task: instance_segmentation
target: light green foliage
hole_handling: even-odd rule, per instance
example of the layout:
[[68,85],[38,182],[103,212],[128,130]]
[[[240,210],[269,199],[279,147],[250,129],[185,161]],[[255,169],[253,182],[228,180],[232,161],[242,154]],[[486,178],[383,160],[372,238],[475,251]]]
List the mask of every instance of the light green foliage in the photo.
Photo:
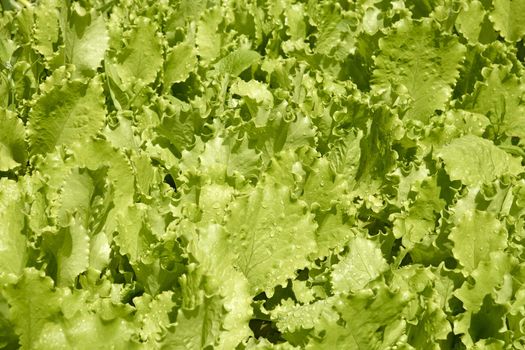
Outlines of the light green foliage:
[[437,109],[443,109],[450,98],[452,90],[451,85],[458,79],[460,65],[465,53],[465,47],[458,42],[457,38],[441,34],[427,20],[421,23],[406,21],[398,24],[396,29],[380,40],[380,54],[376,59],[376,68],[374,72],[374,89],[379,93],[393,93],[406,100],[408,109],[406,118],[415,119],[425,121]]
[[46,0],[40,2],[37,9],[34,22],[35,27],[33,32],[34,48],[49,61],[52,60],[55,54],[55,46],[58,41],[60,36],[60,23],[59,25],[60,18],[59,5],[56,0]]
[[220,225],[210,225],[202,229],[201,233],[195,243],[189,249],[192,253],[201,263],[202,270],[209,276],[209,286],[223,296],[223,306],[225,314],[222,325],[222,330],[217,337],[217,341],[220,347],[229,348],[234,346],[250,334],[248,322],[252,316],[251,301],[248,281],[244,277],[241,271],[239,271],[235,264],[235,255],[231,249],[231,245],[226,232]]
[[96,78],[87,83],[78,81],[68,82],[52,87],[50,91],[46,91],[37,100],[29,115],[29,126],[28,131],[31,154],[39,154],[53,151],[55,147],[59,145],[85,141],[100,131],[104,124],[105,108],[103,102],[103,93],[101,82]]
[[177,321],[174,325],[174,330],[165,338],[162,349],[172,349],[181,350],[185,349],[192,350],[202,349],[206,347],[213,346],[220,332],[221,324],[216,321],[221,319],[221,303],[218,297],[205,298],[202,304],[191,310],[179,309],[177,316]]
[[466,108],[474,112],[481,113],[489,117],[495,128],[497,133],[513,136],[523,137],[525,134],[524,124],[525,104],[524,100],[525,90],[522,77],[517,77],[510,72],[511,67],[507,66],[495,66],[491,68],[484,68],[481,73],[485,78],[483,82],[477,83],[475,91],[472,97],[466,100]]
[[496,251],[486,256],[471,274],[474,283],[464,282],[460,289],[456,290],[455,294],[463,303],[466,310],[473,313],[478,312],[482,305],[483,299],[488,295],[498,299],[498,294],[506,293],[505,288],[506,279],[512,278],[510,274],[514,264],[510,258],[501,252]]
[[89,262],[89,238],[84,227],[74,219],[72,219],[67,228],[61,230],[56,238],[57,241],[54,246],[57,265],[57,286],[68,285],[73,283],[75,279],[79,274],[87,269]]
[[483,5],[480,1],[474,0],[475,1],[466,2],[462,5],[464,5],[458,15],[456,22],[456,26],[461,33],[469,40],[473,42],[478,42],[483,29],[484,21],[486,21],[486,12]]
[[[337,342],[338,347],[342,346],[346,346],[350,349],[359,349],[365,346],[371,349],[382,349],[392,345],[399,341],[403,334],[404,322],[398,318],[404,312],[404,308],[410,297],[410,294],[404,291],[393,292],[389,290],[385,286],[381,286],[375,290],[363,290],[355,294],[350,294],[349,296],[338,301],[335,306],[345,323],[345,328],[338,330],[339,336]],[[387,328],[381,329],[385,324]]]
[[491,252],[504,250],[506,243],[506,233],[500,222],[492,214],[475,210],[460,214],[462,216],[456,219],[457,224],[451,231],[450,238],[454,243],[453,253],[456,258],[463,267],[465,273],[470,273],[475,270],[480,262],[488,259]]
[[[411,249],[420,244],[429,246],[435,237],[434,233],[436,216],[444,207],[444,201],[439,198],[440,188],[436,183],[435,179],[426,178],[419,183],[412,184],[414,190],[418,192],[409,208],[401,214],[395,216],[393,232],[396,238],[401,238],[404,246]],[[411,176],[419,176],[415,174]]]
[[27,251],[26,238],[23,234],[24,224],[24,218],[19,214],[23,208],[23,204],[20,191],[16,182],[4,178],[0,180],[0,219],[3,223],[0,227],[0,282],[10,274],[19,275],[26,263],[27,255]]
[[515,0],[494,0],[493,5],[494,9],[490,16],[490,18],[494,23],[495,28],[500,31],[501,35],[507,40],[511,42],[517,42],[525,36],[525,3]]
[[[89,14],[82,10],[72,11],[67,22],[62,19],[61,24],[61,28],[64,38],[64,55],[66,62],[74,64],[79,71],[85,73],[89,73],[99,67],[103,58],[108,45],[109,38],[105,26],[104,18],[95,14]],[[63,12],[62,16],[66,16]]]
[[252,50],[244,49],[239,49],[233,52],[232,52],[222,59],[218,61],[216,67],[219,72],[229,74],[233,76],[237,76],[253,64],[258,61],[260,55],[256,52]]
[[0,171],[8,171],[20,166],[25,166],[25,162],[27,157],[27,148],[25,142],[25,132],[23,124],[12,112],[2,109],[0,112],[0,124],[2,127],[0,130]]
[[244,0],[81,0],[0,0],[0,349],[196,349],[350,349],[446,349],[523,349],[525,309],[525,125],[525,9],[523,0],[372,0],[368,1]]
[[161,68],[162,62],[160,39],[157,37],[155,24],[148,18],[141,17],[136,20],[135,25],[128,34],[128,44],[116,51],[112,52],[115,56],[115,64],[115,68],[119,78],[125,88],[138,81],[148,84],[154,81],[158,72]]
[[387,269],[388,265],[383,257],[380,249],[376,246],[375,242],[364,239],[365,238],[357,237],[348,243],[350,252],[337,264],[333,267],[332,276],[332,284],[335,293],[339,293],[354,292],[363,289],[368,283],[376,278]]
[[11,307],[12,319],[15,324],[17,332],[20,336],[20,345],[25,348],[30,349],[35,348],[39,339],[50,336],[44,332],[46,321],[56,315],[60,309],[60,299],[58,295],[53,292],[53,283],[51,279],[35,269],[27,269],[16,284],[9,286],[3,293]]
[[238,255],[236,265],[249,281],[252,291],[265,291],[270,292],[271,288],[277,284],[285,283],[286,279],[292,277],[297,269],[307,265],[307,257],[316,251],[316,245],[314,235],[317,226],[314,221],[312,215],[307,213],[304,204],[290,199],[290,192],[288,188],[268,181],[263,181],[249,195],[234,202],[229,209],[231,213],[226,227],[230,234],[230,242],[232,250]]
[[181,43],[172,49],[172,51],[167,55],[164,70],[164,82],[168,88],[174,83],[182,82],[187,79],[190,73],[195,70],[197,63],[197,58],[193,47],[186,43]]
[[504,174],[518,174],[522,169],[519,159],[513,157],[487,140],[473,135],[466,135],[453,141],[444,147],[437,153],[439,157],[443,159],[450,176],[453,180],[459,180],[468,185],[478,186],[484,183],[489,183]]
[[195,41],[198,48],[198,55],[203,61],[208,63],[216,59],[220,54],[223,38],[218,31],[218,27],[222,20],[222,11],[216,7],[206,10],[200,19],[198,23],[196,36],[195,37]]

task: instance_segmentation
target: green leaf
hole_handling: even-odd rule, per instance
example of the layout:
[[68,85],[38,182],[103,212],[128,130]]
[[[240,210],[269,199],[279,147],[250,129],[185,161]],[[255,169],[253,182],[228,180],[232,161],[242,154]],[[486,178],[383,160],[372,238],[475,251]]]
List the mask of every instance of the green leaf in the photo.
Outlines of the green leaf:
[[501,287],[506,277],[512,278],[511,272],[514,265],[515,261],[501,251],[495,251],[487,255],[486,259],[480,262],[476,269],[471,274],[472,282],[466,281],[453,294],[462,301],[465,309],[472,313],[478,312],[482,306],[483,300],[487,295],[496,298],[496,292],[497,288]]
[[378,245],[374,242],[365,238],[357,237],[349,242],[349,251],[348,255],[344,256],[341,261],[333,266],[332,277],[332,285],[335,293],[342,293],[355,292],[364,288],[367,284],[375,279],[388,268],[387,264]]
[[339,318],[334,309],[332,310],[334,299],[332,298],[325,300],[319,300],[313,303],[302,305],[294,303],[293,301],[289,299],[285,300],[273,310],[271,312],[272,319],[275,320],[278,327],[281,332],[296,332],[302,329],[314,329],[323,318]]
[[136,151],[138,150],[138,145],[140,141],[134,134],[133,126],[131,120],[121,115],[117,115],[115,118],[115,125],[107,126],[104,130],[104,134],[110,143],[115,147],[121,149],[132,149]]
[[384,179],[385,175],[391,171],[395,164],[396,155],[392,148],[392,144],[396,135],[396,125],[399,121],[388,108],[381,107],[376,109],[371,110],[368,114],[365,127],[364,125],[365,132],[363,136],[360,140],[360,148],[359,166],[356,173],[357,179],[365,178]]
[[525,97],[525,85],[522,78],[520,78],[511,73],[511,67],[507,66],[494,66],[482,70],[484,81],[476,84],[474,93],[465,99],[465,108],[471,111],[485,115],[488,117],[499,134],[504,134],[510,136],[525,137],[525,127],[523,126],[525,122],[525,104],[523,101]]
[[468,312],[460,315],[454,323],[454,330],[456,334],[460,334],[462,342],[466,348],[485,349],[505,349],[505,341],[497,338],[502,338],[505,327],[505,320],[507,312],[507,308],[503,305],[496,304],[491,297],[485,297],[482,302],[481,309],[476,313],[472,313]]
[[4,294],[11,307],[10,316],[16,327],[16,331],[20,336],[20,344],[23,348],[28,349],[36,348],[38,339],[45,336],[44,328],[46,323],[60,311],[60,298],[53,290],[53,281],[41,272],[33,268],[25,270],[20,279],[15,285],[10,286],[5,289]]
[[316,134],[311,118],[299,112],[294,121],[289,124],[286,124],[283,131],[286,131],[286,138],[284,141],[283,149],[289,148],[290,149],[296,149],[302,146],[310,145],[314,139]]
[[397,190],[396,205],[401,207],[409,202],[407,202],[410,192],[417,192],[416,187],[423,181],[428,177],[428,169],[422,166],[418,167],[414,165],[408,169],[403,169],[399,168],[394,170],[392,175],[396,177]]
[[495,27],[508,42],[517,42],[525,36],[525,2],[518,0],[494,0],[494,9],[489,17],[494,24]]
[[105,232],[101,232],[93,236],[92,236],[89,242],[90,243],[89,252],[89,268],[93,269],[97,271],[101,271],[107,266],[110,261],[111,248],[109,242],[108,238]]
[[338,187],[339,183],[335,183],[335,175],[330,165],[331,165],[327,158],[322,157],[312,166],[312,169],[305,182],[304,186],[302,199],[308,202],[313,207],[318,207],[323,211],[331,209],[333,203],[338,200],[339,195],[342,190]]
[[495,146],[491,141],[472,135],[467,135],[454,140],[437,152],[437,156],[443,159],[446,169],[452,180],[459,180],[466,185],[473,186],[478,186],[484,183],[488,183],[505,174],[516,175],[522,172],[522,168],[520,160],[512,157],[504,151]]
[[440,345],[440,341],[446,340],[448,335],[452,330],[451,322],[447,319],[447,315],[443,310],[439,304],[437,304],[432,300],[428,300],[424,312],[421,312],[417,324],[410,328],[408,332],[409,342],[415,348],[433,349],[437,350],[441,349]]
[[394,215],[395,218],[394,223],[393,232],[396,238],[402,238],[402,242],[405,247],[411,249],[417,244],[422,244],[428,247],[431,243],[433,238],[433,231],[435,228],[436,215],[445,207],[445,203],[440,197],[441,188],[437,185],[435,176],[424,180],[412,189],[417,193],[413,202],[409,204],[409,208],[406,212],[399,215]]
[[252,65],[258,62],[261,56],[256,52],[248,49],[239,49],[232,52],[225,57],[220,60],[215,66],[219,72],[229,74],[235,77],[241,74],[241,73]]
[[475,0],[468,2],[464,2],[463,7],[456,20],[456,28],[470,41],[475,43],[479,42],[484,43],[490,42],[496,39],[497,34],[492,27],[492,25],[488,18],[488,12],[485,10],[483,4],[479,1]]
[[338,345],[342,347],[343,343],[349,349],[383,349],[394,344],[401,337],[404,330],[402,314],[404,309],[410,298],[407,292],[394,292],[383,286],[375,290],[363,290],[344,297],[334,305],[345,322],[344,330],[339,331]]
[[[157,29],[154,23],[149,18],[139,17],[136,21],[135,25],[124,48],[119,48],[115,54],[116,62],[116,70],[124,88],[139,80],[145,84],[150,84],[155,80],[158,72],[162,67],[163,62],[161,45],[157,33]],[[118,48],[111,48],[115,50]]]
[[34,343],[34,348],[42,349],[53,348],[64,350],[74,348],[82,349],[110,347],[116,349],[138,349],[138,344],[130,339],[138,327],[129,319],[132,308],[128,305],[118,304],[114,297],[110,298],[95,294],[91,294],[87,290],[71,292],[67,289],[58,289],[53,293],[58,300],[54,301],[60,306],[58,314],[48,318],[42,329],[41,334]]
[[4,63],[5,66],[5,62],[10,62],[13,54],[17,48],[17,46],[15,42],[10,38],[10,34],[5,31],[1,32],[0,33],[0,62]]
[[293,1],[289,0],[212,1],[0,0],[0,211],[0,348],[13,349],[328,349],[515,349],[525,344],[525,274],[524,261],[525,182],[523,176],[525,149],[523,5],[516,0]]
[[165,138],[172,146],[176,152],[181,153],[187,148],[195,142],[195,127],[192,119],[182,115],[175,115],[173,116],[164,116],[161,121],[161,123],[155,130],[159,136]]
[[16,168],[20,166],[24,166],[27,158],[27,147],[25,141],[25,129],[23,123],[11,112],[0,108],[0,125],[2,125],[0,132],[0,171],[8,171]]
[[[205,145],[200,142],[196,143],[204,148],[199,154],[197,146],[190,152],[185,150],[182,155],[182,164],[181,169],[193,170],[194,167],[198,175],[202,176],[208,179],[212,179],[216,182],[220,183],[225,181],[227,177],[235,177],[241,180],[252,178],[258,174],[258,169],[260,162],[260,157],[254,150],[249,148],[246,142],[240,143],[233,139],[225,139],[218,137],[208,141]],[[198,155],[197,159],[192,158],[196,156]]]
[[254,119],[254,123],[256,127],[264,127],[267,123],[270,117],[274,99],[272,94],[268,89],[266,85],[257,81],[253,80],[246,82],[243,80],[236,80],[230,88],[230,92],[234,95],[238,95],[244,97],[244,102],[246,103],[249,110]]
[[189,77],[189,74],[195,70],[197,65],[197,59],[194,48],[193,46],[187,43],[181,43],[173,48],[167,55],[164,65],[164,80],[165,88],[169,88],[172,84],[184,81]]
[[72,217],[78,217],[79,224],[87,227],[89,222],[89,218],[88,214],[91,209],[91,200],[95,194],[95,185],[94,180],[86,169],[78,169],[74,168],[66,177],[60,187],[60,191],[56,199],[57,210],[56,210],[57,222],[59,226],[64,227],[70,226]]
[[236,265],[249,280],[252,294],[262,291],[270,291],[274,285],[285,283],[286,279],[294,276],[295,270],[305,267],[308,263],[308,255],[316,251],[315,235],[316,225],[311,214],[307,212],[303,202],[291,201],[289,188],[267,181],[262,182],[247,196],[241,197],[230,206],[231,215],[226,226],[230,234],[230,240],[233,252],[237,255]]
[[375,60],[376,68],[373,74],[373,91],[381,94],[391,90],[399,94],[402,98],[406,99],[408,108],[405,118],[426,121],[436,109],[443,109],[451,97],[452,85],[459,76],[459,68],[467,49],[458,42],[457,38],[452,36],[439,34],[428,21],[416,22],[402,21],[397,28],[379,41],[380,53]]
[[351,227],[348,223],[345,223],[343,211],[340,207],[335,213],[329,212],[319,222],[319,227],[316,233],[316,239],[319,251],[319,256],[327,256],[330,254],[330,250],[339,251],[359,232],[355,227]]
[[99,79],[95,77],[87,85],[79,81],[74,81],[52,87],[50,91],[43,94],[36,102],[30,113],[28,127],[30,150],[30,154],[44,154],[54,150],[56,146],[63,144],[71,144],[75,142],[80,142],[97,134],[103,127],[105,120],[105,109],[102,85]]
[[80,72],[90,74],[99,67],[108,47],[109,38],[103,16],[89,15],[82,17],[73,15],[69,20],[68,23],[64,23],[62,29],[64,37],[65,51],[65,56],[67,61],[75,65]]
[[62,229],[58,236],[54,238],[54,253],[56,257],[57,265],[57,286],[72,286],[77,276],[88,268],[89,264],[89,238],[86,229],[73,217],[67,228]]
[[[201,230],[192,245],[190,245],[189,250],[199,262],[203,272],[209,276],[208,287],[219,293],[223,296],[223,307],[225,312],[222,316],[222,331],[218,338],[218,347],[225,348],[233,348],[251,334],[248,324],[253,312],[250,303],[251,298],[248,281],[244,275],[234,267],[234,263],[235,257],[232,253],[231,246],[226,233],[222,226],[211,224]],[[225,207],[229,201],[223,203]]]
[[147,294],[134,298],[132,303],[136,306],[137,312],[137,320],[142,325],[139,333],[140,337],[140,340],[150,344],[154,344],[160,340],[164,332],[169,326],[171,323],[169,317],[170,314],[175,305],[172,291],[166,291],[159,294],[153,298]]
[[[332,11],[326,9],[317,9],[315,14],[318,30],[315,50],[322,55],[333,56],[344,59],[347,54],[355,52],[355,47],[354,43],[356,34],[353,30],[355,25],[352,21],[356,19],[346,17],[336,9]],[[373,26],[366,26],[371,22],[362,23],[362,27],[371,32],[374,30]],[[342,48],[346,53],[339,56],[338,50]]]
[[8,313],[10,308],[1,292],[0,295],[0,326],[2,330],[2,333],[0,333],[0,346],[4,349],[15,349],[19,347],[19,340],[16,334],[14,329],[14,325],[10,322]]
[[33,38],[35,42],[34,47],[40,53],[49,61],[53,59],[55,52],[54,44],[56,44],[59,40],[60,33],[58,4],[56,0],[44,0],[38,3],[38,6],[35,10],[35,22]]
[[220,55],[221,47],[223,47],[223,39],[218,31],[218,25],[222,22],[223,18],[221,7],[217,6],[206,10],[199,21],[197,27],[197,31],[195,40],[197,47],[197,53],[199,57],[205,64],[215,60]]
[[225,221],[227,208],[233,199],[234,197],[234,188],[228,185],[216,184],[205,184],[200,187],[200,191],[198,199],[199,209],[203,212],[199,222],[200,225],[213,224],[221,224]]
[[146,212],[147,208],[143,205],[138,204],[129,207],[118,214],[117,220],[119,227],[119,232],[114,238],[122,253],[127,255],[132,263],[136,262],[146,254],[151,243],[153,243],[154,239],[147,221]]
[[257,103],[273,106],[273,96],[269,90],[266,85],[257,81],[253,80],[246,82],[242,80],[236,80],[230,88],[230,93],[248,97]]
[[83,143],[78,143],[74,144],[71,150],[75,155],[73,165],[77,167],[86,168],[92,170],[96,170],[106,166],[108,167],[108,171],[107,178],[114,190],[114,193],[111,199],[114,202],[115,210],[126,210],[127,206],[133,203],[133,198],[135,191],[135,180],[132,168],[124,153],[112,147],[107,141],[98,139]]
[[292,41],[298,41],[303,40],[306,36],[306,28],[304,8],[303,4],[298,3],[290,6],[285,10],[286,18],[287,33],[290,37]]
[[198,306],[193,310],[179,309],[177,316],[177,320],[174,326],[163,341],[161,349],[188,350],[196,350],[214,346],[216,339],[220,332],[221,323],[220,321],[223,311],[222,304],[217,296],[212,297],[204,297],[203,303]]
[[464,268],[463,272],[466,274],[472,273],[476,268],[480,262],[489,259],[490,252],[501,251],[507,246],[507,236],[505,228],[493,214],[476,210],[473,212],[466,212],[456,219],[457,223],[450,233],[450,238],[454,244],[452,251],[455,257]]
[[26,264],[27,258],[27,248],[26,237],[23,233],[25,225],[25,217],[23,213],[23,195],[17,183],[2,177],[0,180],[0,220],[3,224],[0,227],[0,284],[4,274],[16,276],[20,275]]

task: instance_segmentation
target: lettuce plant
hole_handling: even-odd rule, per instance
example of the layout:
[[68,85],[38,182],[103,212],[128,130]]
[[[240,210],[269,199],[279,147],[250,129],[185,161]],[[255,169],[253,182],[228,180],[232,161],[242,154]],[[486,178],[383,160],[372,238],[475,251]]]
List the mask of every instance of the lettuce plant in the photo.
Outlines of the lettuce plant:
[[521,0],[360,0],[356,1],[240,0],[1,0],[0,31],[0,349],[525,349],[525,81],[524,74],[525,2]]

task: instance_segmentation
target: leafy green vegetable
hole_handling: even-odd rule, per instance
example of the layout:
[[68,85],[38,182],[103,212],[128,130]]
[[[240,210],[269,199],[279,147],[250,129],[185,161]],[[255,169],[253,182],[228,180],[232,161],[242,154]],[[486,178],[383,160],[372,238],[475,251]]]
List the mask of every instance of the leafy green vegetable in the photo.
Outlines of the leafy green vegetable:
[[234,254],[238,256],[236,266],[241,270],[248,280],[253,291],[263,291],[270,292],[274,286],[286,282],[287,278],[294,276],[296,270],[307,265],[307,256],[316,251],[316,247],[314,234],[316,226],[312,215],[305,214],[306,207],[299,202],[290,200],[289,189],[269,181],[262,181],[248,197],[240,198],[229,207],[231,213],[226,228],[231,233],[230,244]]
[[81,0],[1,0],[0,25],[0,349],[524,349],[525,304],[525,101],[525,8],[522,0],[395,1],[211,0]]
[[2,126],[0,133],[0,171],[8,171],[20,166],[24,166],[27,158],[27,151],[24,140],[25,136],[24,124],[16,116],[13,112],[6,110],[0,110],[0,122]]
[[437,155],[443,159],[446,167],[451,179],[456,180],[461,180],[464,184],[474,186],[484,183],[489,183],[495,180],[499,177],[505,174],[517,174],[521,172],[522,168],[520,161],[494,145],[489,141],[473,135],[466,135],[453,141],[438,151]]
[[525,4],[519,1],[505,0],[495,0],[493,4],[494,8],[490,18],[494,23],[496,29],[500,31],[503,37],[507,40],[512,42],[521,40],[525,34],[525,25],[524,21],[525,17]]
[[437,109],[442,110],[448,100],[452,90],[451,86],[457,78],[459,66],[465,52],[465,47],[459,43],[456,37],[443,35],[436,30],[429,21],[418,22],[401,21],[394,30],[379,41],[380,52],[375,61],[376,67],[373,74],[374,78],[374,88],[379,94],[392,88],[394,94],[407,101],[408,107],[406,118],[411,119],[425,120]]
[[86,84],[79,81],[75,81],[53,86],[50,91],[43,94],[36,102],[29,115],[29,121],[28,134],[31,154],[46,153],[51,151],[58,145],[81,141],[94,135],[101,130],[104,124],[105,112],[101,83],[97,80],[92,80]]

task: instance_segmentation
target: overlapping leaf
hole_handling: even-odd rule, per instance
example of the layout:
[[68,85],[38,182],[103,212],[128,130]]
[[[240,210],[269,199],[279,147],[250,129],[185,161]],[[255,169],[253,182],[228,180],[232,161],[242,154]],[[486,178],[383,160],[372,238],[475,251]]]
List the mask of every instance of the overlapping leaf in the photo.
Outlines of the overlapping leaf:
[[59,0],[1,1],[0,7],[0,349],[391,349],[449,349],[520,348],[525,343],[524,240],[525,201],[524,182],[524,10],[521,1],[363,1],[359,2],[274,0],[216,1],[85,0],[77,2]]

